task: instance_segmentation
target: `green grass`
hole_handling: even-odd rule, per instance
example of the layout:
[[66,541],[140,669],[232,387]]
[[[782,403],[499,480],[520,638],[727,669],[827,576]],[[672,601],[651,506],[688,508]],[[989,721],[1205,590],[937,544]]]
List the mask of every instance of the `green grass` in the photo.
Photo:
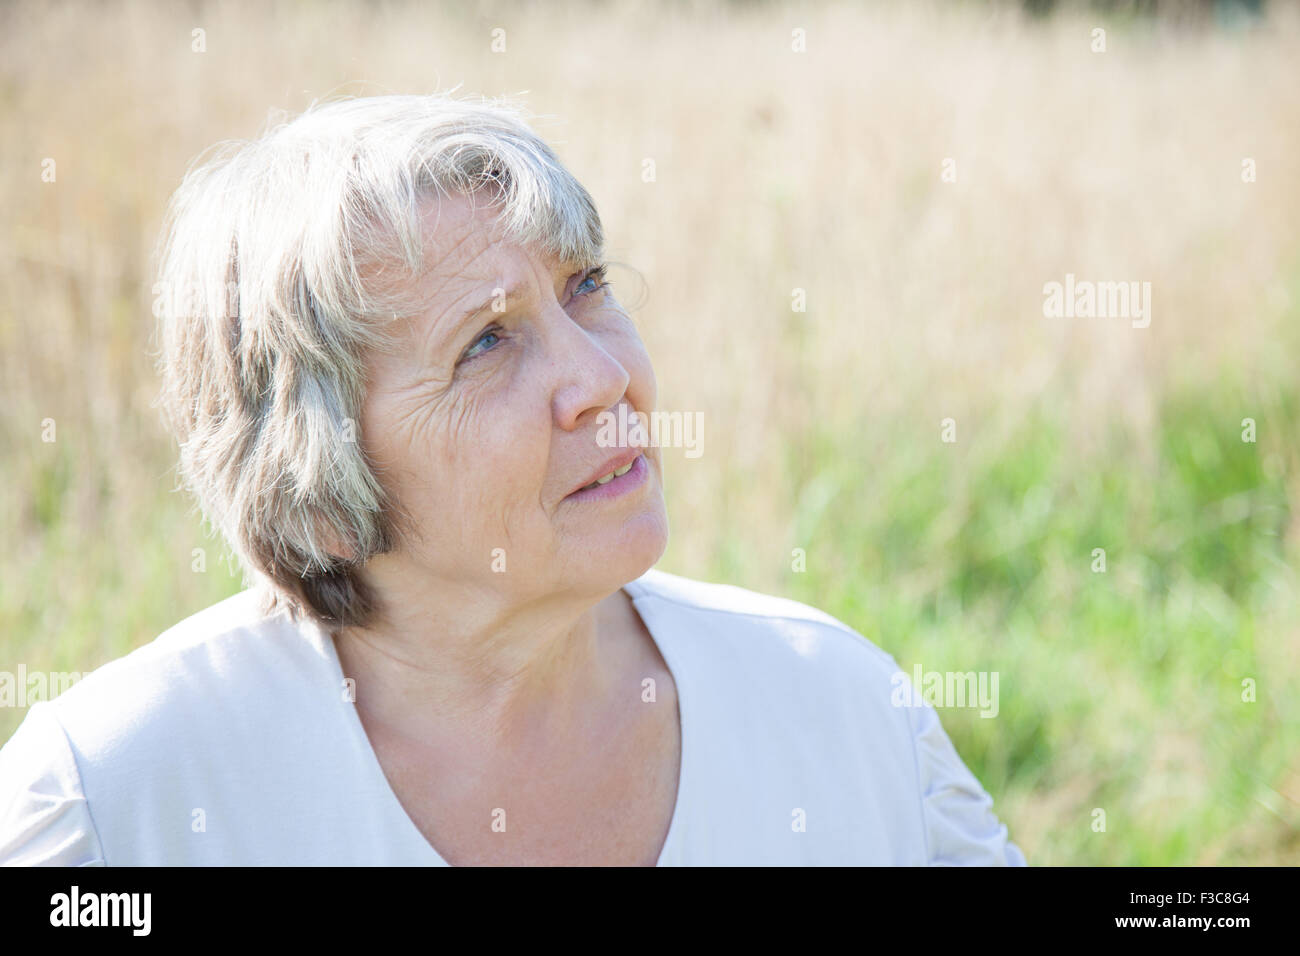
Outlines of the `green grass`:
[[[790,454],[791,498],[807,506],[795,512],[789,544],[809,552],[808,572],[786,574],[786,593],[838,616],[896,657],[903,670],[998,671],[1001,712],[990,720],[954,707],[943,711],[945,726],[969,766],[996,797],[998,811],[1041,863],[1180,864],[1298,859],[1297,754],[1300,750],[1296,647],[1300,600],[1289,489],[1300,483],[1293,431],[1299,394],[1293,379],[1282,389],[1253,392],[1237,379],[1179,387],[1161,402],[1153,432],[1145,436],[1115,428],[1100,452],[1075,453],[1067,424],[1046,405],[1028,411],[1000,446],[947,445],[900,430],[886,444],[900,454],[870,466],[832,438],[881,428],[867,421],[808,435]],[[1260,431],[1255,444],[1241,441],[1240,409],[1250,409]],[[1106,833],[1090,829],[1093,807],[1107,811]],[[1257,702],[1241,702],[1242,679],[1256,680]],[[1106,572],[1092,571],[1094,547],[1106,549]],[[753,570],[723,564],[718,570],[743,576]]]

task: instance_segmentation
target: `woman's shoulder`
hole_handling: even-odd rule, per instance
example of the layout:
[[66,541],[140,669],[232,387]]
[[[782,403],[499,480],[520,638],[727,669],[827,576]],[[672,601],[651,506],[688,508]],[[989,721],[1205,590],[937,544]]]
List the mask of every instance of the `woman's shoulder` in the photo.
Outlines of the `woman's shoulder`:
[[255,735],[264,724],[267,709],[300,706],[306,687],[317,693],[329,676],[328,660],[313,632],[281,614],[266,615],[261,592],[250,588],[181,620],[142,646],[91,671],[44,705],[43,721],[36,721],[31,710],[13,738],[23,735],[28,721],[56,726],[63,732],[84,773],[97,769],[160,766],[156,756],[221,738],[236,739],[242,727]]
[[246,590],[187,617],[137,649],[94,670],[53,699],[34,703],[16,732],[0,750],[0,862],[88,865],[127,858],[158,845],[151,834],[160,814],[169,817],[168,836],[187,846],[191,811],[204,795],[222,793],[233,767],[240,779],[265,779],[297,758],[311,762],[311,730],[335,715],[340,694],[318,632],[281,614],[266,614],[261,592]]
[[692,650],[735,656],[746,661],[779,665],[789,677],[788,664],[799,662],[804,670],[821,671],[828,675],[843,674],[846,667],[857,680],[883,681],[885,687],[899,671],[893,656],[844,622],[821,609],[790,598],[759,592],[735,585],[696,580],[653,569],[627,587],[642,613],[650,602],[677,619],[674,631],[688,630]]
[[700,581],[653,570],[634,582],[633,599],[657,639],[668,645],[676,678],[699,689],[694,694],[735,710],[761,712],[763,722],[784,722],[796,727],[838,726],[872,736],[876,743],[890,745],[899,756],[909,751],[913,729],[906,714],[894,704],[893,687],[900,670],[892,655],[834,616],[802,602],[733,585]]
[[166,716],[165,710],[187,704],[202,695],[209,705],[231,694],[244,698],[269,681],[282,681],[322,657],[308,630],[283,614],[266,614],[261,591],[249,589],[228,597],[181,620],[144,645],[95,669],[50,702],[54,714],[65,724],[86,719],[104,723],[112,714],[127,715],[148,712],[151,717]]
[[883,808],[875,822],[905,843],[904,831],[915,831],[917,859],[932,864],[1023,864],[1025,859],[993,812],[992,799],[957,754],[934,707],[912,688],[912,678],[898,666],[893,656],[836,617],[804,603],[735,586],[700,581],[652,570],[628,587],[639,608],[676,651],[696,706],[708,706],[719,721],[734,715],[737,728],[753,733],[762,746],[788,749],[801,780],[815,779],[817,774],[850,774],[852,781],[836,780],[834,789],[856,794],[859,817],[870,807]]

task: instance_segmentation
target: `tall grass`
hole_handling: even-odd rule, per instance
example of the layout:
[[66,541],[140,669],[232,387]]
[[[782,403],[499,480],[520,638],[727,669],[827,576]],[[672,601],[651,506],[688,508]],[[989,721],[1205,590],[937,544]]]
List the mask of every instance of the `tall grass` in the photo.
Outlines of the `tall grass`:
[[[1072,14],[1026,22],[1012,6],[549,5],[281,4],[121,4],[0,7],[0,534],[0,669],[91,670],[240,586],[184,499],[173,493],[172,452],[150,403],[151,249],[165,201],[191,159],[216,140],[255,134],[273,107],[294,111],[327,94],[441,89],[522,95],[542,131],[593,193],[607,224],[617,293],[632,306],[657,367],[661,408],[704,413],[703,456],[666,452],[672,540],[663,569],[799,598],[828,610],[895,655],[903,669],[999,671],[998,718],[949,708],[944,724],[1033,863],[1300,862],[1300,655],[1298,365],[1300,350],[1300,89],[1293,77],[1300,27],[1287,6],[1256,27],[1222,32]],[[1043,318],[1042,285],[1065,277],[1152,282],[1153,321]],[[0,740],[16,727],[23,711],[0,708]],[[1089,49],[1097,25],[1108,29],[1106,53]],[[506,53],[490,53],[493,28],[505,29]],[[1242,159],[1254,159],[1259,180],[1242,182]],[[1241,441],[1243,418],[1256,421],[1257,442]],[[941,420],[953,419],[957,441],[941,442]],[[941,179],[944,158],[956,160],[956,183]],[[793,30],[805,30],[807,52],[791,51]],[[41,181],[44,159],[56,160],[56,182]],[[1094,548],[1106,549],[1106,572],[1093,572]],[[1241,701],[1246,678],[1256,681],[1257,701]]]

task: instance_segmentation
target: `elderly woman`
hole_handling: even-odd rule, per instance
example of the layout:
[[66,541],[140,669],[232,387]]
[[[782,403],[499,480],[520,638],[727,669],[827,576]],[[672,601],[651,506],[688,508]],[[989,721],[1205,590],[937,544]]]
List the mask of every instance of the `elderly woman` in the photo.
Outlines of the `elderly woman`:
[[0,756],[0,862],[73,865],[352,864],[1019,864],[1025,862],[927,703],[898,700],[895,661],[842,623],[806,604],[652,570],[667,546],[662,450],[649,442],[612,446],[599,438],[608,415],[645,416],[656,407],[656,379],[635,325],[608,286],[600,220],[590,197],[511,105],[442,96],[385,96],[332,103],[207,160],[188,175],[175,197],[161,250],[159,355],[165,412],[179,440],[182,476],[247,570],[249,589],[194,615],[50,701],[35,704]]

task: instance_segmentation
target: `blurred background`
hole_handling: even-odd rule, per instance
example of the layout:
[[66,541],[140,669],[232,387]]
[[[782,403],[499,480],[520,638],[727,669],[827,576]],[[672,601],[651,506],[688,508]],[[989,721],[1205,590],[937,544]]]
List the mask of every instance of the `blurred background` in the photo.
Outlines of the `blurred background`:
[[[903,670],[999,672],[999,715],[942,709],[945,727],[1032,864],[1300,864],[1300,430],[1300,16],[1290,3],[1038,3],[65,3],[0,5],[0,671],[91,671],[242,586],[174,479],[174,449],[153,406],[151,253],[165,204],[193,157],[218,140],[256,136],[271,116],[330,96],[446,90],[516,97],[535,113],[534,125],[593,194],[606,225],[614,291],[633,312],[656,365],[662,409],[703,413],[702,455],[664,451],[672,540],[660,569],[804,600],[834,615],[895,656]],[[1151,282],[1151,321],[1044,316],[1044,284],[1078,280]],[[26,709],[0,706],[0,741],[15,730]]]

